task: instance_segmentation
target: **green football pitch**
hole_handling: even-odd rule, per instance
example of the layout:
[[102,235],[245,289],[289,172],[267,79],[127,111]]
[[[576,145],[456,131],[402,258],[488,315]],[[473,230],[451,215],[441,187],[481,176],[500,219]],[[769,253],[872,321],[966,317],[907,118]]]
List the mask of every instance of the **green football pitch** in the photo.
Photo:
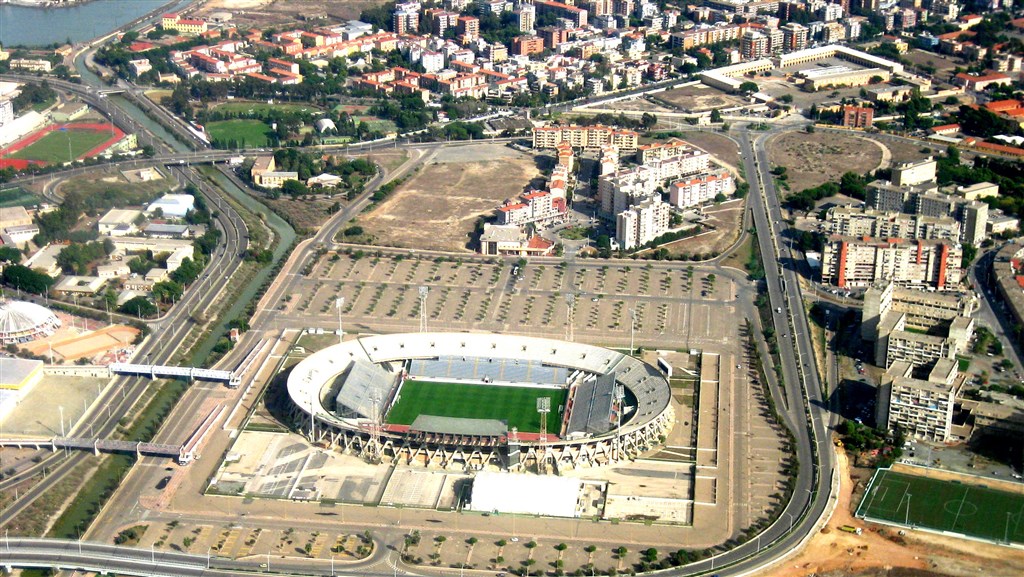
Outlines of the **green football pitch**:
[[565,406],[567,391],[563,389],[555,389],[422,381],[407,378],[402,386],[398,399],[389,412],[386,419],[389,424],[409,425],[420,415],[475,419],[492,419],[505,421],[510,429],[515,427],[522,432],[536,433],[540,431],[540,417],[536,410],[537,398],[542,397],[550,398],[551,413],[547,416],[548,432],[557,432],[561,417],[560,408]]
[[70,130],[64,131],[54,130],[22,149],[9,155],[9,158],[41,161],[52,164],[67,162],[72,159],[76,159],[110,139],[113,135],[109,132],[86,130]]
[[858,517],[943,532],[960,534],[989,541],[1024,543],[1024,494],[995,490],[986,486],[934,479],[898,473],[883,469],[876,472],[862,500],[857,512]]

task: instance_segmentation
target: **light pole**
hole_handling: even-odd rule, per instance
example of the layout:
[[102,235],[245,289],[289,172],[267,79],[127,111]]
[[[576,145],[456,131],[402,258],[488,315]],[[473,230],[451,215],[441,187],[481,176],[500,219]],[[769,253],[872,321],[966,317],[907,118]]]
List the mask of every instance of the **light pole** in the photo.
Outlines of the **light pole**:
[[340,297],[336,299],[336,304],[338,319],[338,329],[339,343],[343,342],[342,314],[342,308],[344,304],[344,297]]
[[907,494],[907,507],[905,513],[905,525],[909,527],[909,514],[912,494],[908,493]]
[[635,349],[634,343],[635,337],[636,315],[636,310],[632,308],[628,310],[629,312],[631,320],[630,343],[630,350],[629,352],[630,356],[634,355]]
[[418,288],[420,315],[420,332],[426,332],[427,326],[426,303],[429,291],[429,287],[425,285]]

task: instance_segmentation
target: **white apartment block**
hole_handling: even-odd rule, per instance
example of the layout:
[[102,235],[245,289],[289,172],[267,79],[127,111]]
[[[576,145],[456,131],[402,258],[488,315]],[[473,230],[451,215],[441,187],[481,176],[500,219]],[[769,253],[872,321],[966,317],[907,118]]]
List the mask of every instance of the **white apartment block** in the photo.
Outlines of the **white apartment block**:
[[631,152],[636,150],[638,145],[638,133],[630,130],[622,130],[600,125],[588,126],[568,125],[570,126],[560,126],[538,127],[533,129],[533,147],[540,149],[551,149],[556,147],[559,143],[564,141],[568,142],[575,148],[598,148],[607,144],[615,144],[622,152]]
[[516,202],[509,202],[498,208],[498,225],[520,225],[543,222],[554,219],[564,214],[565,210],[565,203],[564,198],[557,198],[547,191],[534,191],[524,195]]
[[706,171],[710,163],[710,156],[705,151],[694,149],[683,155],[650,162],[632,169],[619,171],[599,178],[598,193],[602,213],[608,217],[615,215],[643,199],[655,195],[658,189],[664,187],[668,180]]
[[951,217],[937,217],[845,207],[835,207],[827,211],[825,229],[828,234],[855,237],[895,238],[910,239],[959,241],[961,237],[961,224]]
[[840,287],[866,287],[876,282],[891,281],[899,285],[931,286],[941,290],[959,285],[962,275],[961,265],[962,253],[961,245],[945,241],[915,241],[858,239],[849,237],[832,237],[825,245],[822,262],[822,278]]
[[913,364],[904,362],[894,364],[886,376],[884,384],[879,388],[877,411],[879,428],[886,429],[900,428],[906,436],[932,442],[944,442],[951,439],[954,404],[964,380],[958,373],[956,360],[945,359],[936,363],[929,373],[927,380],[912,377]]
[[670,206],[657,198],[650,198],[617,214],[616,219],[616,239],[620,247],[624,250],[633,250],[653,240],[668,230],[670,214]]
[[669,204],[676,208],[685,208],[699,205],[713,200],[718,194],[731,195],[735,189],[734,179],[727,170],[715,173],[703,174],[687,179],[673,182],[669,189]]

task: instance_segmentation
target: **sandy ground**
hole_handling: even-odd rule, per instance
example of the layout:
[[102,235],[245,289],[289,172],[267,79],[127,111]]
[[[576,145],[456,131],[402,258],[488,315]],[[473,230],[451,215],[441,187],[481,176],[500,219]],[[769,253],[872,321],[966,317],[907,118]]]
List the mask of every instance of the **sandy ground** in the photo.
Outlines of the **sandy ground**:
[[856,136],[829,132],[818,132],[811,134],[800,132],[790,132],[772,139],[768,146],[770,161],[773,166],[784,166],[788,168],[788,182],[792,191],[801,191],[831,181],[837,181],[843,173],[850,171],[863,174],[878,168],[883,158],[883,150],[873,141]]
[[466,250],[477,219],[482,216],[490,216],[505,199],[517,197],[538,173],[534,160],[526,155],[512,158],[476,162],[445,162],[443,158],[427,166],[372,212],[359,219],[359,224],[380,244],[420,249]]
[[[1024,552],[1009,548],[911,531],[901,538],[896,530],[855,519],[852,515],[852,487],[848,460],[844,451],[838,450],[841,484],[838,504],[832,517],[823,531],[812,537],[805,548],[796,556],[770,570],[760,573],[760,577],[801,577],[829,575],[858,576],[881,575],[1008,576],[1024,574]],[[863,528],[864,532],[859,536],[838,530],[845,524]],[[898,568],[912,571],[893,571]]]
[[703,234],[664,245],[672,254],[704,255],[709,259],[712,254],[720,254],[730,247],[737,239],[739,232],[739,224],[745,205],[745,200],[739,201],[729,201],[706,210],[710,223],[717,229]]
[[747,104],[744,100],[714,88],[702,85],[694,85],[665,91],[654,96],[653,99],[687,111],[706,111],[718,108],[727,108]]

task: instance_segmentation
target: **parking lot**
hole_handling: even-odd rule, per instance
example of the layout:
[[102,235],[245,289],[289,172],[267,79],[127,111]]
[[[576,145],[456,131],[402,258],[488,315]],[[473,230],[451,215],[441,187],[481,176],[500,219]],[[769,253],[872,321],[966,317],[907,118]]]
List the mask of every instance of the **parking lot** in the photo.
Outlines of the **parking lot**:
[[295,291],[274,305],[279,328],[319,328],[336,331],[338,323],[337,299],[344,299],[340,317],[346,332],[391,332],[419,329],[421,311],[420,287],[427,287],[423,303],[428,330],[455,331],[480,330],[574,339],[619,347],[630,342],[631,335],[636,346],[681,348],[726,347],[736,344],[737,284],[733,278],[681,263],[610,264],[596,260],[579,260],[566,263],[529,263],[521,267],[498,260],[434,258],[418,254],[384,254],[378,257],[363,254],[327,253],[310,265]]

